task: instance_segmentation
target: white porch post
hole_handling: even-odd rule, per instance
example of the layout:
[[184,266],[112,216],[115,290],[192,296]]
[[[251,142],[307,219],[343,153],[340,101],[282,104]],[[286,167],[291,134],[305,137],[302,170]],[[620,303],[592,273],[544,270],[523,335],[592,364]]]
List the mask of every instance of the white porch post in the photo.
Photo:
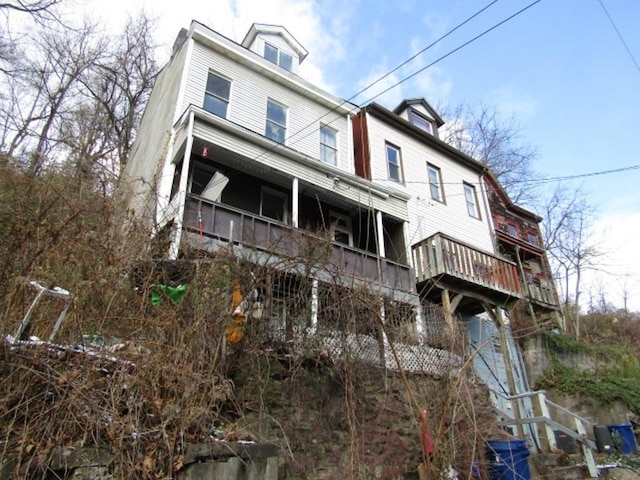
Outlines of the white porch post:
[[189,118],[187,133],[187,138],[178,192],[179,197],[178,206],[175,218],[175,228],[169,251],[169,258],[173,260],[177,259],[180,245],[183,228],[184,210],[185,210],[188,181],[188,177],[190,162],[191,152],[193,144],[193,135],[194,115],[191,111]]
[[299,217],[299,182],[297,177],[292,179],[292,226],[298,229]]
[[379,256],[385,258],[386,254],[384,240],[384,234],[382,218],[382,212],[377,210],[376,215],[377,230],[378,242],[378,252]]
[[312,282],[311,298],[312,302],[311,303],[311,322],[310,333],[313,334],[317,331],[318,315],[318,280],[314,279]]

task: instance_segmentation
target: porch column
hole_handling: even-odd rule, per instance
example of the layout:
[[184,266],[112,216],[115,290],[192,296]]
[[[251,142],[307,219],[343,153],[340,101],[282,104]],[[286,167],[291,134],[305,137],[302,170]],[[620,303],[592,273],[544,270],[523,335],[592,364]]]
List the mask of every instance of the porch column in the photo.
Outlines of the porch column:
[[183,228],[183,221],[186,202],[189,169],[190,165],[190,159],[193,143],[193,135],[194,115],[192,111],[189,116],[189,121],[187,131],[187,137],[181,174],[178,191],[179,198],[175,220],[175,228],[169,251],[169,259],[173,260],[177,259],[180,245]]
[[292,181],[292,226],[298,229],[299,217],[298,219],[299,209],[299,185],[298,178],[294,177]]
[[378,244],[378,252],[379,256],[385,258],[386,254],[384,242],[384,234],[382,218],[382,212],[377,210],[376,215],[377,230]]
[[311,325],[310,329],[312,334],[316,334],[315,333],[317,329],[318,317],[318,280],[316,279],[312,280],[311,298]]

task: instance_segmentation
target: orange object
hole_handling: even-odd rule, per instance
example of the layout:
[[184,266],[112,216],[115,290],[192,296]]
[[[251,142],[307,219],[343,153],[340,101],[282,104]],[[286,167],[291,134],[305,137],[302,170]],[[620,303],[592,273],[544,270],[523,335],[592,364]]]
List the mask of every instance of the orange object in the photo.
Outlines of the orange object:
[[244,322],[245,316],[241,308],[242,298],[242,294],[238,283],[234,281],[231,303],[231,318],[227,323],[225,329],[227,344],[232,345],[239,343],[244,338]]
[[425,458],[430,459],[434,452],[434,446],[432,441],[431,434],[428,424],[428,414],[427,410],[423,410],[420,416],[420,435],[423,451]]

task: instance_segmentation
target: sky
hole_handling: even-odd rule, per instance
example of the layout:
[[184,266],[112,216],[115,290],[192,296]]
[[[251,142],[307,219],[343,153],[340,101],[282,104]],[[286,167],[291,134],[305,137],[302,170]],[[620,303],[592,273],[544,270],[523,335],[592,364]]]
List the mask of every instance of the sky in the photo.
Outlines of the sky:
[[[63,8],[68,16],[89,15],[110,30],[121,28],[127,17],[143,11],[157,20],[158,58],[167,59],[177,32],[195,19],[240,43],[253,22],[284,25],[310,52],[302,67],[301,75],[340,97],[362,105],[372,100],[392,109],[404,98],[423,97],[437,107],[463,105],[494,108],[506,119],[513,117],[520,126],[522,141],[535,147],[538,153],[534,168],[544,177],[552,178],[592,174],[581,178],[557,180],[568,189],[582,189],[596,209],[593,219],[593,243],[605,254],[598,258],[599,271],[587,273],[582,290],[583,302],[605,290],[611,303],[622,308],[626,296],[628,309],[640,312],[640,255],[636,246],[640,241],[640,173],[637,140],[640,133],[640,0],[450,0],[437,2],[425,0],[207,0],[64,0]],[[356,93],[441,37],[486,6],[486,10],[360,96],[353,98]],[[421,72],[394,88],[396,83],[423,68]],[[494,26],[492,30],[462,48],[458,48]]]

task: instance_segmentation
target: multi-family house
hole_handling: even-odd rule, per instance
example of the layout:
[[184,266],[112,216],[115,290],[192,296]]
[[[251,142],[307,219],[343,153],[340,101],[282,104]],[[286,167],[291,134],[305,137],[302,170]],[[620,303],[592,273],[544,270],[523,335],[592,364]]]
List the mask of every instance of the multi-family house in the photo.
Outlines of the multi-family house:
[[[212,252],[229,245],[249,262],[278,264],[283,276],[298,277],[315,302],[324,285],[351,287],[362,285],[415,311],[418,301],[406,246],[409,192],[363,178],[354,170],[352,120],[357,108],[301,78],[297,73],[307,52],[284,27],[255,24],[241,43],[237,43],[195,21],[177,38],[171,58],[159,75],[143,117],[125,172],[125,183],[131,187],[129,206],[138,218],[147,218],[157,235],[168,235],[168,258],[179,258],[196,249]],[[300,242],[313,239],[320,233],[330,234],[331,250],[320,265],[315,264],[301,274],[301,266],[280,261],[300,253]],[[275,298],[286,294],[278,291],[278,279],[273,280],[270,291]],[[311,307],[313,323],[323,314],[317,303]],[[311,276],[311,287],[305,282]]]

